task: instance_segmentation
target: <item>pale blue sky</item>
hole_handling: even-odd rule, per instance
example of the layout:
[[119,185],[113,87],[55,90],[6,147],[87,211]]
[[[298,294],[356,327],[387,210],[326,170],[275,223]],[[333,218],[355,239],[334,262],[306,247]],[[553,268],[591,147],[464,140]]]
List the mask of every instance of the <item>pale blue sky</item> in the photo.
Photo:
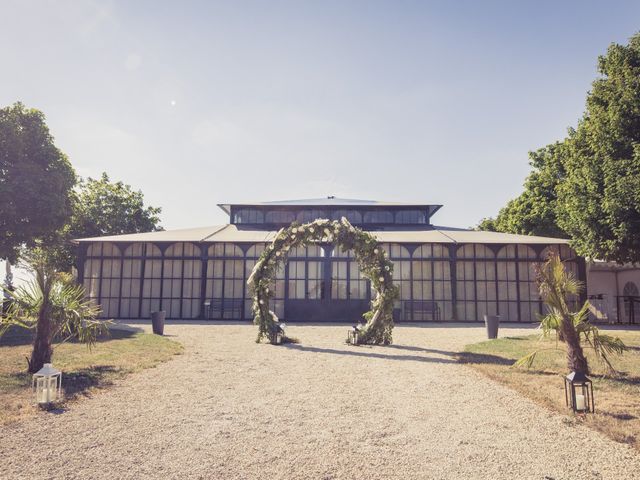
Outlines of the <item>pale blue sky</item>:
[[224,202],[315,197],[332,194],[352,198],[441,203],[446,206],[433,218],[437,224],[466,227],[495,212],[519,191],[529,169],[527,152],[561,138],[583,112],[585,95],[596,74],[597,57],[612,42],[624,42],[640,28],[639,2],[534,1],[528,2],[400,2],[289,2],[29,1],[0,1],[0,106],[19,100],[44,111],[56,141],[82,176],[98,176],[102,171],[143,190],[149,203],[162,207],[165,229],[225,223],[226,217],[215,205]]

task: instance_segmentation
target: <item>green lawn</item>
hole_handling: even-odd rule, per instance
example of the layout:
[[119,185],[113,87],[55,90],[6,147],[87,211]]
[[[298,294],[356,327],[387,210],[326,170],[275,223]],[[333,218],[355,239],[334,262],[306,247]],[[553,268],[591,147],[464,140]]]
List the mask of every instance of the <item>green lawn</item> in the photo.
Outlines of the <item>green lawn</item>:
[[[54,349],[53,363],[55,367],[63,371],[63,387],[65,394],[65,402],[72,401],[81,396],[89,395],[97,389],[108,387],[114,380],[132,372],[151,367],[168,360],[174,355],[182,353],[183,349],[182,345],[165,337],[148,334],[112,330],[109,337],[102,338],[89,350],[86,345],[75,343],[65,343]],[[13,332],[0,339],[0,418],[0,422],[4,423],[20,419],[35,412],[33,394],[31,390],[31,375],[26,372],[27,366],[26,357],[31,353],[30,334]]]
[[[566,357],[564,345],[553,340],[540,340],[538,335],[523,337],[510,337],[487,341],[467,346],[464,353],[460,354],[461,360],[491,378],[511,387],[540,404],[563,413],[570,413],[565,404],[562,376],[567,374]],[[596,413],[592,415],[578,415],[572,417],[572,421],[583,423],[606,434],[617,441],[630,444],[640,450],[640,330],[621,330],[608,332],[614,336],[619,336],[630,349],[622,356],[613,358],[612,364],[621,374],[615,377],[604,376],[605,371],[590,350],[586,351],[592,373]],[[558,348],[540,353],[530,370],[512,367],[514,361],[532,351],[541,348]]]

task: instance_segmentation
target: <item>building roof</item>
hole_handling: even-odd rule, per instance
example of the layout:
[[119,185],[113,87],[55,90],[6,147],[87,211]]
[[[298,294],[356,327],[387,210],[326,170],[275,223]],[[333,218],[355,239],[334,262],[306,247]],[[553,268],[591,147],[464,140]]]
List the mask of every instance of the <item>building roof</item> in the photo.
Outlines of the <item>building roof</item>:
[[[568,243],[568,240],[555,238],[459,229],[448,227],[435,226],[429,229],[419,230],[387,230],[370,232],[381,242],[406,243],[471,243],[494,244],[557,244]],[[273,230],[248,229],[237,225],[221,225],[215,226],[144,233],[77,239],[76,242],[93,242],[98,241],[123,242],[271,242],[278,232]]]
[[437,211],[443,205],[433,204],[426,204],[422,202],[407,203],[403,202],[386,202],[370,200],[340,198],[333,196],[328,197],[309,199],[290,200],[259,202],[248,202],[217,204],[225,213],[230,214],[230,206],[235,206],[254,207],[259,206],[263,207],[276,206],[283,206],[300,207],[311,206],[334,207],[409,207],[429,208],[431,215]]

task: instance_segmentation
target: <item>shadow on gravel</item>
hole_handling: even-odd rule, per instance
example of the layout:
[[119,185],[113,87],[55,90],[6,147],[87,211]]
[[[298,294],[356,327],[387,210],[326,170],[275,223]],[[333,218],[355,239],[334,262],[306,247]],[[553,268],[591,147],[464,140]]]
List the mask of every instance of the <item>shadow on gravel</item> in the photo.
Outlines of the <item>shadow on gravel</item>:
[[62,383],[66,398],[76,398],[80,396],[87,396],[90,388],[95,387],[101,388],[107,386],[112,385],[112,381],[106,378],[118,370],[112,366],[93,366],[89,369],[84,369],[69,373],[63,373],[63,378]]
[[438,354],[452,357],[457,356],[458,352],[445,351],[441,350],[414,346],[393,344],[385,347],[386,348],[401,350],[430,353]]
[[327,348],[306,346],[298,344],[284,344],[285,347],[293,350],[340,355],[360,357],[375,358],[388,360],[407,361],[430,363],[453,364],[458,363],[457,361],[449,358],[438,358],[422,356],[406,355],[389,355],[381,353],[373,352],[350,350],[340,350]]
[[459,363],[478,364],[484,364],[505,365],[509,366],[513,365],[516,361],[495,355],[486,354],[482,354],[469,352],[460,352],[455,355]]

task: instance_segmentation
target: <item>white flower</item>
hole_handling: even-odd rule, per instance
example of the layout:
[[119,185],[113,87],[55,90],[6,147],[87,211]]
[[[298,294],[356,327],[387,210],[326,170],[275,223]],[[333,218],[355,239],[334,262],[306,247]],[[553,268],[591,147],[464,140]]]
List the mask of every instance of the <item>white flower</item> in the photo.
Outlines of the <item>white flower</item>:
[[374,254],[378,254],[379,252],[379,250],[378,249],[374,249]]
[[330,230],[327,228],[325,228],[324,231],[325,235],[328,236],[331,234]]
[[292,234],[293,232],[294,234],[298,232],[298,229],[294,227],[292,230]]
[[288,245],[287,245],[284,247],[285,251],[289,251],[290,250],[290,246]]
[[388,271],[390,270],[390,268],[387,264],[387,266],[385,266],[385,270]]
[[311,233],[314,233],[314,228],[312,227],[310,227],[309,230]]
[[379,277],[379,281],[382,282],[384,282],[384,277],[380,276],[382,277]]
[[260,305],[264,305],[264,301],[263,300],[259,300]]
[[276,256],[280,256],[281,254],[280,250],[279,252],[278,250],[276,253]]
[[258,296],[254,297],[254,301],[258,301],[258,297],[256,297]]

